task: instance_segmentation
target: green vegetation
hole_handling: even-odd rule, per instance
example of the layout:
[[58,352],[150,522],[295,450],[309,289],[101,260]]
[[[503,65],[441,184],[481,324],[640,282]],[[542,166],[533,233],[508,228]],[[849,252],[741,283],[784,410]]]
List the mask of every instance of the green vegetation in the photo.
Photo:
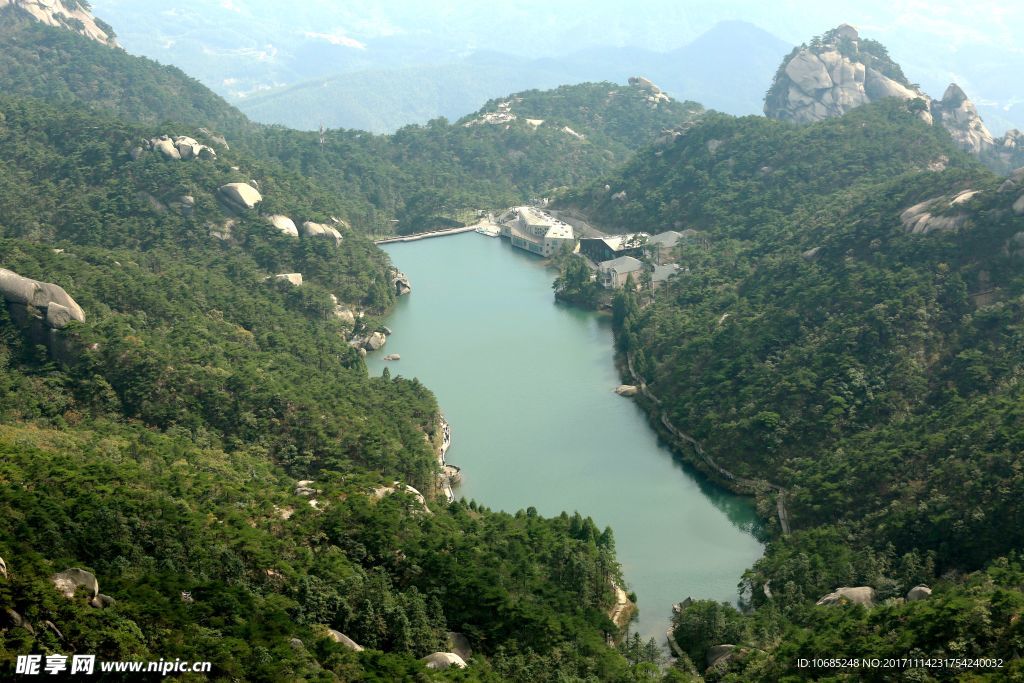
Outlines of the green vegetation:
[[[264,218],[272,212],[321,221],[354,213],[360,199],[332,193],[269,156],[219,148],[218,160],[166,161],[156,152],[128,154],[140,141],[164,133],[199,133],[190,126],[122,120],[89,108],[0,95],[0,265],[32,278],[60,284],[86,309],[87,321],[43,336],[18,307],[0,306],[0,517],[0,552],[10,576],[0,580],[0,603],[32,626],[27,630],[0,613],[0,667],[7,671],[17,653],[94,653],[101,659],[212,660],[215,680],[637,680],[651,672],[645,649],[608,647],[612,581],[621,581],[612,535],[578,514],[544,520],[531,510],[512,515],[435,497],[438,405],[420,382],[399,377],[372,378],[347,339],[354,332],[371,331],[393,300],[386,257],[357,231],[344,229],[342,243],[281,236]],[[49,576],[75,565],[92,571],[116,604],[103,610],[58,595]],[[449,630],[467,634],[476,653],[469,670],[429,673],[417,658],[447,648]],[[256,179],[265,199],[256,211],[231,212],[215,196],[220,184]],[[353,325],[333,315],[332,297],[367,314]],[[429,513],[411,495],[376,493],[398,481],[424,492]],[[327,637],[330,626],[369,648],[354,654]],[[266,278],[280,272],[302,272],[301,288]]]
[[[795,668],[796,657],[906,655],[1015,657],[1019,647],[1019,609],[1024,591],[1015,554],[1022,546],[1022,396],[1016,378],[1024,367],[1020,334],[1024,288],[1016,240],[1024,221],[1009,209],[1023,189],[994,176],[954,150],[944,132],[920,123],[904,103],[888,101],[855,110],[844,117],[801,128],[763,119],[708,118],[672,143],[640,155],[616,176],[566,194],[563,200],[615,224],[654,231],[670,227],[699,229],[702,239],[683,242],[677,257],[691,268],[642,307],[634,296],[616,297],[618,340],[676,428],[693,436],[718,463],[741,478],[765,479],[785,488],[791,536],[776,535],[765,556],[744,576],[743,593],[756,609],[750,616],[700,603],[680,617],[677,638],[700,669],[706,647],[724,642],[744,646],[711,680],[822,680],[825,671]],[[877,608],[812,606],[814,601],[840,586],[872,585],[881,600],[900,597],[920,582],[937,588],[933,600]],[[947,198],[936,215],[962,218],[960,230],[912,234],[899,220],[903,209],[936,196]],[[775,519],[775,493],[765,488],[758,501],[765,516]],[[950,200],[968,188],[982,192],[958,208]],[[927,171],[930,162],[946,157],[948,169]],[[932,672],[918,680],[945,680],[953,674]],[[620,203],[608,195],[625,190],[628,200]]]

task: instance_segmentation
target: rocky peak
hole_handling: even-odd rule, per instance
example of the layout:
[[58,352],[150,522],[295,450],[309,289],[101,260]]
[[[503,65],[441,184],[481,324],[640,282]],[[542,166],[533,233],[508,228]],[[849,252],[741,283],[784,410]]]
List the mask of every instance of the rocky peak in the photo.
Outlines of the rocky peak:
[[775,80],[766,97],[764,113],[771,118],[809,123],[844,114],[851,109],[885,97],[897,97],[903,99],[928,99],[921,91],[907,82],[899,66],[892,61],[883,47],[876,42],[862,40],[856,29],[846,23],[794,50],[786,59],[776,75]]
[[9,11],[18,12],[46,25],[66,29],[111,47],[117,47],[114,31],[109,25],[93,16],[89,4],[80,0],[0,0],[0,12]]
[[798,47],[784,60],[766,97],[764,111],[768,117],[800,123],[810,123],[841,115],[856,107],[888,97],[922,101],[925,106],[916,109],[920,118],[928,124],[942,125],[960,148],[979,157],[1000,171],[1024,163],[1023,135],[1014,129],[998,140],[992,136],[966,93],[955,82],[947,88],[941,100],[934,100],[906,79],[899,65],[894,62],[880,43],[862,38],[856,29],[847,24],[843,24],[806,44]]
[[983,122],[975,106],[959,86],[954,83],[948,86],[941,100],[931,102],[931,108],[934,119],[948,130],[957,145],[966,151],[979,156],[989,153],[996,144],[993,137]]

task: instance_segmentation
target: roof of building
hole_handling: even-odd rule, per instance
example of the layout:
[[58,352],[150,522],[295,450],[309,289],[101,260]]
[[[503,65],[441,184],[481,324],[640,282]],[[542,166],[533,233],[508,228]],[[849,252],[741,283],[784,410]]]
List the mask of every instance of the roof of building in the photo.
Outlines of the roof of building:
[[678,264],[656,265],[652,275],[652,282],[663,282],[669,279],[673,275],[677,274],[681,269]]
[[663,247],[674,247],[683,236],[684,234],[674,231],[669,230],[652,236],[648,238],[648,244],[655,245],[660,245]]
[[628,273],[637,271],[643,268],[643,263],[637,259],[631,256],[624,256],[611,260],[602,262],[599,266],[601,270],[613,270],[619,273]]

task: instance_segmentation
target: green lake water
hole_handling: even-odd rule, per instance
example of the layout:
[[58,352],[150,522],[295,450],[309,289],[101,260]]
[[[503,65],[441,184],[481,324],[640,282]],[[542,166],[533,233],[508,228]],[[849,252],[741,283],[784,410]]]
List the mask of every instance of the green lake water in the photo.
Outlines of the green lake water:
[[[463,469],[463,482],[455,494],[510,513],[533,506],[546,516],[576,511],[593,518],[599,527],[612,526],[627,585],[639,597],[640,617],[632,629],[663,644],[673,604],[689,596],[735,602],[740,576],[763,552],[753,534],[757,521],[750,501],[715,489],[684,468],[660,441],[634,403],[612,393],[620,382],[614,365],[612,331],[608,318],[554,303],[551,283],[555,274],[539,259],[515,249],[502,240],[469,234],[384,246],[395,265],[410,277],[414,292],[399,301],[387,324],[394,331],[384,350],[368,357],[369,372],[417,377],[433,390],[452,427],[453,441],[447,460]],[[385,363],[382,355],[400,353],[402,361]]]

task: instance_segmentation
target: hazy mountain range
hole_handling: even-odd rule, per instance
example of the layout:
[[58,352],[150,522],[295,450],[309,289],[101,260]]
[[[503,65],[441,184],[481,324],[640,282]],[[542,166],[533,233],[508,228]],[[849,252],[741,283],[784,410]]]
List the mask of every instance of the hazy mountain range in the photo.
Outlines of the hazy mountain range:
[[887,2],[869,0],[852,7],[790,1],[763,6],[741,1],[672,3],[662,0],[645,3],[643,12],[624,12],[618,3],[567,1],[553,5],[532,0],[501,6],[441,0],[419,3],[318,0],[283,5],[260,0],[216,1],[94,0],[92,8],[118,30],[120,43],[129,51],[181,67],[258,120],[311,129],[323,125],[383,131],[441,116],[454,120],[477,109],[485,100],[519,90],[590,80],[623,81],[631,75],[646,75],[672,95],[733,114],[760,114],[765,86],[787,50],[824,27],[846,22],[868,28],[927,92],[941,93],[952,80],[960,84],[977,105],[990,128],[998,134],[1010,127],[1024,128],[1024,98],[1017,83],[1024,66],[1024,53],[1014,45],[1012,26],[1024,20],[1024,9],[1002,0],[971,8],[928,6],[906,0]]

